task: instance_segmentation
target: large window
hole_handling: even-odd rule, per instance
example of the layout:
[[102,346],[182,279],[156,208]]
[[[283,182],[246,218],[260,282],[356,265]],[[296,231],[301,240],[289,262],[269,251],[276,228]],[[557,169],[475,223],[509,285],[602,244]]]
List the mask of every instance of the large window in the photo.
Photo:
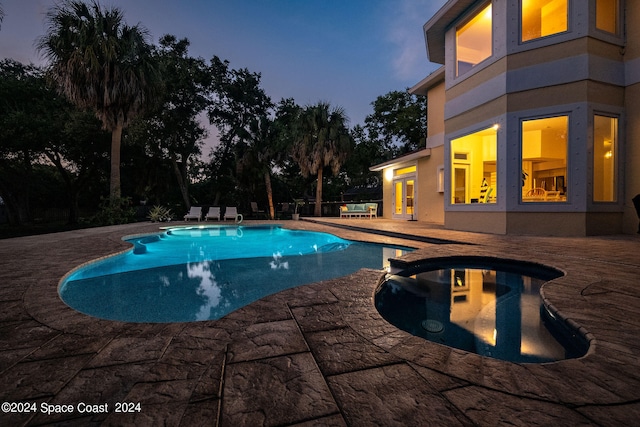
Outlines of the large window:
[[618,0],[596,0],[596,28],[613,34],[618,34]]
[[470,20],[456,30],[456,75],[462,75],[487,58],[491,56],[492,52],[492,7],[490,3]]
[[522,201],[527,202],[553,202],[566,201],[567,191],[567,172],[568,126],[569,120],[568,115],[546,118],[522,121]]
[[618,121],[616,118],[595,115],[594,120],[593,181],[593,200],[596,202],[616,202],[616,178],[617,131]]
[[495,126],[451,141],[451,177],[452,181],[451,194],[451,204],[495,203],[497,194],[497,171],[496,164],[497,142],[497,126]]
[[523,42],[567,31],[568,29],[568,0],[521,0],[521,27],[522,29],[521,38]]

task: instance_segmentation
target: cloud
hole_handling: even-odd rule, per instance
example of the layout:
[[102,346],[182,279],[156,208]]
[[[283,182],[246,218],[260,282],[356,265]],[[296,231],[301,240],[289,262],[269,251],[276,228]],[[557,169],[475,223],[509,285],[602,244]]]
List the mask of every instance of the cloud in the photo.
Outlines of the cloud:
[[391,15],[388,30],[388,37],[390,42],[394,47],[392,53],[392,65],[395,79],[405,81],[420,81],[434,66],[430,66],[426,53],[425,42],[422,27],[437,11],[445,2],[445,0],[401,0],[394,3],[395,9]]

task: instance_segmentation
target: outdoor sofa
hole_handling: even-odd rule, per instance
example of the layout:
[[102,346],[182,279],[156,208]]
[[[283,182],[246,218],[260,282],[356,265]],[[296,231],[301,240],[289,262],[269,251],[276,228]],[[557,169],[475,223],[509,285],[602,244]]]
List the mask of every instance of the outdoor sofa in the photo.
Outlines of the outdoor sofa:
[[373,217],[377,217],[377,203],[351,203],[340,206],[340,218],[356,217],[360,217],[364,216],[370,219]]

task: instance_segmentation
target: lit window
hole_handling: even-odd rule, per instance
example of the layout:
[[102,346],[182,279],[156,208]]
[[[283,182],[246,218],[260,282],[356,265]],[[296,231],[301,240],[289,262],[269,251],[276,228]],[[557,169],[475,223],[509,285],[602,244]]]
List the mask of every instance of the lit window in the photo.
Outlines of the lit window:
[[615,34],[617,33],[618,0],[596,0],[596,28],[600,30]]
[[497,171],[496,164],[497,142],[497,127],[492,127],[451,141],[451,166],[452,175],[451,204],[482,203],[495,203],[497,194]]
[[596,202],[612,202],[616,201],[616,155],[617,149],[616,145],[618,120],[615,118],[595,115],[594,120],[594,145],[593,156],[594,160],[593,167],[593,200]]
[[410,173],[415,173],[416,171],[416,166],[411,166],[403,168],[394,170],[394,175],[402,175]]
[[559,33],[564,32],[568,30],[568,0],[521,0],[521,11],[522,41],[527,41]]
[[456,31],[456,75],[460,75],[465,73],[484,60],[492,55],[492,6],[489,4],[469,21]]
[[568,115],[548,118],[522,121],[522,201],[527,202],[553,202],[566,201],[567,152],[568,148],[567,140],[568,136]]

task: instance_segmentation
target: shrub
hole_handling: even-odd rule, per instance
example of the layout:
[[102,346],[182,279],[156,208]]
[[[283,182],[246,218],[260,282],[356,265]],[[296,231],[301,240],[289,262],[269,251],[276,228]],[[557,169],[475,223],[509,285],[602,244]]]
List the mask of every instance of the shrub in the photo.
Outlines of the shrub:
[[164,207],[159,205],[154,205],[150,211],[148,217],[152,222],[164,222],[172,220],[173,214],[170,209]]
[[131,222],[135,222],[136,209],[132,207],[131,198],[127,197],[123,197],[115,200],[106,199],[102,199],[99,209],[99,211],[93,218],[92,222],[99,225],[111,225],[131,223]]

